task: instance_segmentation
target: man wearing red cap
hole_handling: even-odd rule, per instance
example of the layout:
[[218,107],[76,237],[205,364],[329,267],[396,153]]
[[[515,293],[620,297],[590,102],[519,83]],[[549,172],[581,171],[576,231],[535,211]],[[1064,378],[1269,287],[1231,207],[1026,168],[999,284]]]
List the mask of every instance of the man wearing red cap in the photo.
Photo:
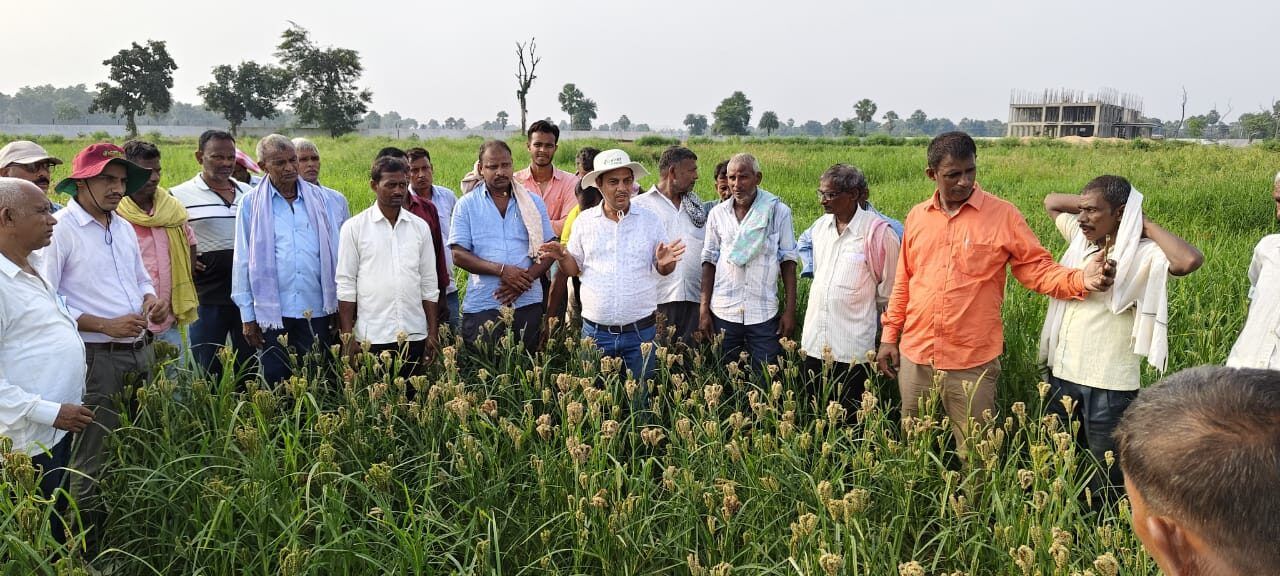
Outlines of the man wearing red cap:
[[44,279],[63,297],[85,345],[88,370],[83,404],[94,412],[94,422],[78,436],[72,458],[72,468],[80,472],[72,477],[71,491],[85,520],[98,525],[106,515],[96,493],[96,483],[103,473],[103,441],[120,424],[115,402],[128,385],[144,383],[149,377],[155,360],[147,323],[164,321],[170,306],[157,294],[141,256],[137,238],[129,222],[113,214],[123,198],[141,189],[150,180],[150,171],[125,160],[123,149],[113,144],[101,143],[88,146],[74,157],[72,175],[58,183],[56,190],[73,197],[73,201],[55,215],[61,225],[55,226],[51,244],[42,251]]

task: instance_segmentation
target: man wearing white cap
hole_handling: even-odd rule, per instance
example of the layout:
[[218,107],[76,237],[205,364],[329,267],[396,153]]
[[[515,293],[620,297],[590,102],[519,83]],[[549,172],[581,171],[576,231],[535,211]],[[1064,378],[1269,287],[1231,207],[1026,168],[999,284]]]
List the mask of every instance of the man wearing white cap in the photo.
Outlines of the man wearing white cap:
[[[50,174],[52,166],[63,164],[62,160],[48,154],[44,148],[33,142],[24,140],[12,141],[0,149],[0,177],[8,177],[19,178],[31,182],[40,188],[43,193],[48,194],[51,181]],[[62,209],[61,205],[51,201],[51,208],[54,213]]]
[[[659,277],[673,273],[686,248],[680,238],[668,245],[662,221],[651,211],[631,204],[632,190],[635,179],[648,174],[641,164],[631,161],[625,151],[615,149],[602,152],[595,158],[595,169],[582,177],[583,186],[597,186],[604,198],[600,205],[580,213],[574,224],[574,233],[566,250],[554,241],[544,244],[543,249],[556,257],[566,274],[581,277],[582,297],[583,336],[592,339],[605,355],[622,358],[626,369],[643,384],[654,370],[653,347]],[[632,398],[632,409],[641,410],[647,406],[647,387],[641,384]]]

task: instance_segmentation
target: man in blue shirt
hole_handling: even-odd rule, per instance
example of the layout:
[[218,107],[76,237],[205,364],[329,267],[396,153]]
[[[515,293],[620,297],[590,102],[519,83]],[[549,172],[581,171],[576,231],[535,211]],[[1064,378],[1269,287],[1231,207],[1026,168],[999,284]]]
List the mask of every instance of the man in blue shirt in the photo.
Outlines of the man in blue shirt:
[[513,179],[511,151],[507,144],[499,140],[489,140],[480,146],[477,170],[482,182],[460,198],[455,207],[448,241],[456,265],[470,274],[462,305],[462,337],[472,345],[484,335],[484,325],[491,320],[496,327],[501,321],[501,308],[508,306],[514,308],[512,328],[530,353],[537,348],[540,338],[543,313],[543,291],[539,279],[554,261],[551,257],[543,258],[538,247],[555,236],[542,198],[527,191]]
[[[240,310],[245,340],[260,350],[263,375],[270,384],[285,379],[292,374],[287,353],[306,354],[314,346],[326,351],[334,341],[333,331],[337,302],[335,277],[339,229],[327,192],[299,178],[298,157],[293,144],[286,137],[273,134],[258,142],[259,163],[267,172],[267,177],[241,201],[236,221],[231,298]],[[288,352],[278,342],[281,335],[287,336]]]

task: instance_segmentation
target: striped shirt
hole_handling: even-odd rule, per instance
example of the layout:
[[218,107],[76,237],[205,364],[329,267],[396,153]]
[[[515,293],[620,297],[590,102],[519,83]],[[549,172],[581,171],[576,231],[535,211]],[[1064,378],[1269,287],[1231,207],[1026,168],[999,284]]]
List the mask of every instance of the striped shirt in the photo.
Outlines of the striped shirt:
[[170,189],[170,193],[186,207],[189,217],[188,222],[195,235],[201,261],[205,266],[205,271],[192,273],[201,305],[234,305],[230,297],[236,213],[242,198],[254,189],[247,184],[231,179],[230,181],[236,188],[235,199],[229,204],[208,186],[200,173],[187,182]]
[[774,208],[768,225],[766,241],[760,252],[744,266],[738,266],[729,261],[729,255],[739,234],[740,224],[735,214],[733,202],[720,202],[708,215],[702,262],[715,264],[716,268],[711,303],[712,313],[724,321],[749,325],[764,323],[774,318],[778,313],[777,287],[781,263],[785,261],[798,262],[791,209],[779,199]]

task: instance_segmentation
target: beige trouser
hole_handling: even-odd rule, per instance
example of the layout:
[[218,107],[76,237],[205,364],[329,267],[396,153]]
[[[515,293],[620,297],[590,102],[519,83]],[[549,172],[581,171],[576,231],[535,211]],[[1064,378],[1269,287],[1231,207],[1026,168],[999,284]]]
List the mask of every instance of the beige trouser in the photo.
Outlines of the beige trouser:
[[[1001,371],[1000,359],[996,359],[972,368],[959,370],[941,370],[946,373],[941,383],[940,395],[943,407],[951,422],[958,451],[964,452],[966,432],[971,416],[980,425],[995,415],[995,399],[996,383]],[[932,387],[936,370],[929,365],[917,365],[903,355],[900,360],[898,379],[902,402],[901,414],[903,418],[918,416],[922,402]],[[966,393],[963,382],[977,383],[972,389],[972,395]]]

